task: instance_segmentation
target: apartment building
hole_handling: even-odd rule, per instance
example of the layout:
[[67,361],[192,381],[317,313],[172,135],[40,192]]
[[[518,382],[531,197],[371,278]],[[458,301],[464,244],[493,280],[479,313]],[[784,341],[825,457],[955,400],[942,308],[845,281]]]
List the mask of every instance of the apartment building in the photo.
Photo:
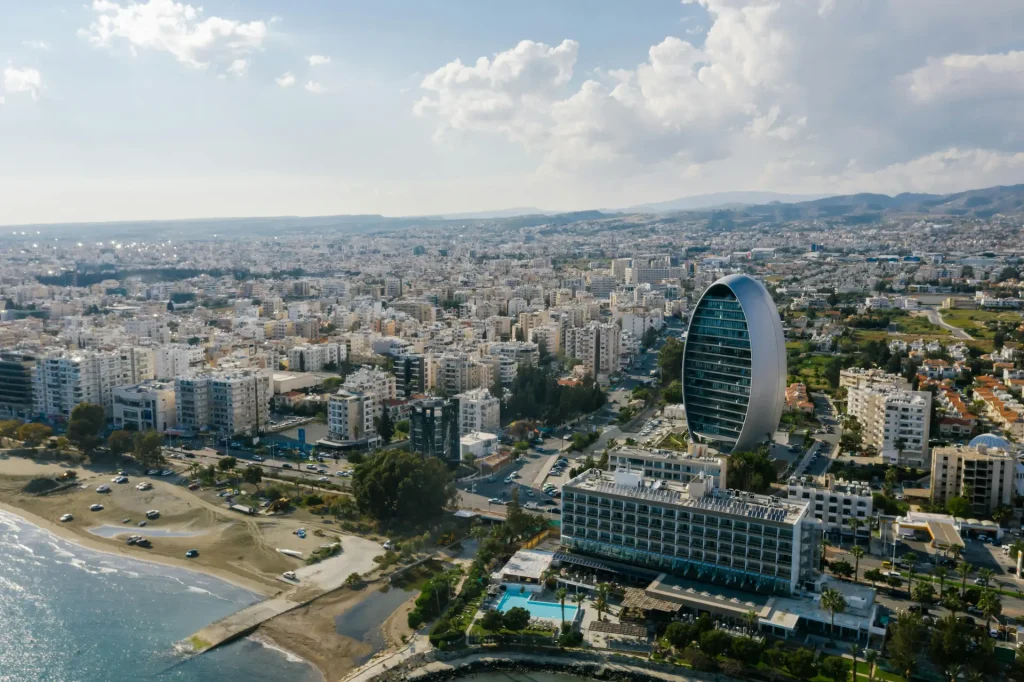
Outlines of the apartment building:
[[914,391],[888,386],[870,385],[848,389],[847,412],[860,422],[864,446],[874,447],[887,462],[893,465],[928,468],[928,447],[932,394],[927,391]]
[[33,408],[35,413],[49,417],[69,417],[74,407],[83,401],[103,405],[108,416],[112,413],[114,387],[121,381],[121,358],[119,353],[93,350],[58,351],[37,355],[33,375]]
[[620,368],[621,343],[622,331],[616,324],[592,322],[583,327],[566,329],[565,352],[570,357],[580,359],[587,372],[594,378],[618,372]]
[[378,408],[378,404],[373,394],[358,390],[341,389],[330,396],[328,404],[328,420],[329,440],[338,443],[343,447],[375,443],[377,439],[375,416]]
[[453,466],[460,460],[461,452],[459,421],[459,400],[426,399],[413,402],[410,415],[411,432],[410,437],[412,450],[428,457],[436,457]]
[[164,380],[171,380],[203,365],[206,359],[204,347],[200,346],[194,346],[186,344],[165,344],[154,348],[154,378]]
[[448,396],[478,388],[487,384],[487,378],[491,375],[488,370],[485,374],[484,364],[465,353],[445,353],[438,358],[437,389]]
[[175,406],[179,429],[193,433],[212,431],[224,436],[240,434],[255,436],[264,430],[269,420],[269,407],[273,393],[271,373],[263,369],[246,368],[242,369],[198,371],[175,379]]
[[658,479],[649,481],[641,473],[621,470],[610,473],[592,468],[563,485],[561,543],[574,551],[705,581],[716,581],[737,589],[788,595],[812,584],[819,555],[820,526],[808,516],[808,504],[748,493],[714,489],[709,476],[699,476],[686,483]]
[[857,530],[857,537],[870,537],[870,520],[873,514],[873,501],[871,487],[862,483],[845,481],[827,476],[824,485],[816,485],[811,477],[790,477],[787,489],[788,499],[807,502],[809,506],[809,514],[820,522],[825,531],[842,534],[853,534],[851,519],[856,519],[860,524]]
[[35,355],[31,352],[13,351],[1,351],[0,356],[0,416],[11,418],[29,418],[34,412],[33,388],[33,374],[36,363]]
[[396,380],[395,376],[385,371],[363,367],[347,376],[342,386],[347,390],[364,392],[373,397],[377,404],[382,404],[386,401],[396,399],[397,395]]
[[151,347],[135,346],[121,346],[118,351],[120,357],[121,375],[118,380],[119,385],[132,385],[155,378],[155,349]]
[[880,369],[866,369],[853,367],[841,370],[840,374],[839,387],[849,389],[853,388],[884,387],[892,387],[907,390],[911,388],[910,382],[900,375],[888,373]]
[[347,358],[347,350],[345,345],[336,343],[328,343],[324,344],[303,344],[294,346],[288,349],[287,353],[289,370],[303,372],[319,372],[324,371],[326,366],[331,365],[337,366]]
[[392,370],[396,379],[396,395],[408,400],[412,395],[425,393],[427,388],[426,373],[426,364],[424,355],[410,353],[399,355],[395,357]]
[[618,446],[610,450],[608,454],[609,470],[625,470],[642,473],[645,478],[677,481],[685,483],[701,475],[710,477],[715,488],[727,489],[727,474],[728,458],[710,455],[706,446],[694,445],[692,453],[681,453],[676,451],[657,449],[644,449],[628,446]]
[[500,400],[492,395],[486,387],[461,393],[454,397],[458,399],[459,409],[459,422],[460,436],[475,432],[496,433],[500,427]]
[[935,448],[932,452],[931,475],[931,498],[933,503],[944,504],[951,498],[959,496],[966,497],[972,505],[974,514],[990,514],[998,505],[1011,505],[1015,489],[1017,458],[1005,449],[978,444],[965,446],[961,445]]
[[113,392],[113,424],[115,428],[139,431],[155,431],[164,432],[175,427],[177,422],[177,414],[175,400],[175,387],[173,382],[151,380],[134,385],[117,387]]

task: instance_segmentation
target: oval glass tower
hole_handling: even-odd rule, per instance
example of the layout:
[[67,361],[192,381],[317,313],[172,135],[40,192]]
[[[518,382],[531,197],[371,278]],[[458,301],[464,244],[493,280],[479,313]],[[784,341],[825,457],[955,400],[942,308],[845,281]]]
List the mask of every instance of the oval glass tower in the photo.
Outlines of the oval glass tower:
[[725,453],[746,450],[770,438],[778,426],[783,409],[787,371],[784,335],[778,311],[768,291],[757,281],[747,275],[730,275],[716,281],[701,296],[690,319],[683,357],[682,380],[686,418],[691,440],[710,444]]

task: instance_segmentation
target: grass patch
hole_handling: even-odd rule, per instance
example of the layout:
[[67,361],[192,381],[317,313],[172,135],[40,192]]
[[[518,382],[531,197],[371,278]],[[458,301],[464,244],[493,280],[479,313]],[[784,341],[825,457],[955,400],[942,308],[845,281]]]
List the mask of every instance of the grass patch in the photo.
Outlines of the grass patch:
[[1016,326],[1022,322],[1021,312],[1009,311],[969,310],[956,309],[941,311],[942,318],[947,324],[967,330],[973,336],[979,339],[994,339],[995,332],[987,328],[986,323],[997,322]]
[[206,649],[212,644],[196,635],[193,635],[187,640],[196,652]]
[[900,332],[905,334],[943,337],[947,337],[951,336],[951,332],[931,323],[929,319],[923,315],[908,315],[897,319],[896,324]]

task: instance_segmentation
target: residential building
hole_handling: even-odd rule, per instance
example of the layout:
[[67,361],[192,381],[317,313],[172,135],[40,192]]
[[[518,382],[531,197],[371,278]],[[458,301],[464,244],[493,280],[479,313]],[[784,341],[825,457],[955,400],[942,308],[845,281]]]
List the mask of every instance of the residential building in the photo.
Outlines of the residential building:
[[36,359],[32,352],[15,351],[0,351],[0,416],[16,418],[28,418],[33,415],[35,407],[33,397],[33,374],[36,364]]
[[931,499],[933,503],[943,505],[952,497],[966,497],[971,504],[973,514],[981,515],[990,514],[998,505],[1010,505],[1015,491],[1017,458],[1007,449],[989,446],[980,441],[976,444],[966,446],[960,445],[934,448],[932,452],[931,473]]
[[376,423],[374,419],[378,408],[378,403],[371,393],[358,390],[341,389],[330,396],[328,404],[328,422],[329,440],[344,447],[375,443],[377,439]]
[[460,434],[464,435],[473,432],[480,432],[495,433],[500,427],[500,403],[499,399],[491,395],[487,388],[480,388],[456,395],[459,405],[459,422]]
[[154,348],[154,377],[163,380],[172,380],[202,366],[206,359],[204,347],[198,345],[178,344],[165,344]]
[[825,531],[844,535],[853,533],[852,518],[857,520],[857,537],[866,538],[870,537],[870,523],[873,513],[873,500],[871,487],[863,483],[843,481],[827,475],[823,486],[815,484],[811,477],[791,477],[788,482],[788,499],[807,502],[809,506],[809,514],[819,521]]
[[471,455],[476,460],[480,460],[494,453],[498,446],[499,441],[497,435],[493,433],[475,431],[460,436],[460,457],[463,462],[467,459],[467,455]]
[[396,378],[396,395],[406,399],[410,398],[415,394],[424,394],[427,388],[426,377],[426,363],[422,354],[402,354],[395,357],[392,371]]
[[71,412],[79,403],[88,402],[102,405],[109,417],[113,406],[113,388],[118,385],[121,377],[121,359],[119,353],[93,350],[59,351],[37,355],[33,375],[34,413],[49,417],[70,417]]
[[424,399],[413,401],[410,416],[411,431],[410,438],[411,446],[414,451],[429,457],[436,457],[451,465],[457,464],[461,455],[461,447],[459,425],[459,407],[457,399],[446,400],[442,399]]
[[730,275],[717,281],[704,291],[690,319],[683,355],[683,391],[689,432],[695,441],[712,443],[725,453],[745,450],[769,438],[778,427],[785,400],[786,360],[785,341],[778,311],[771,297],[762,284],[745,275]]
[[566,329],[565,350],[567,356],[581,360],[587,373],[595,378],[618,372],[620,368],[620,360],[622,331],[615,323],[602,323],[594,321],[582,327]]
[[891,387],[909,390],[911,386],[910,382],[900,375],[888,373],[880,369],[866,369],[854,367],[841,370],[839,384],[840,388]]
[[254,368],[221,370],[203,370],[175,379],[175,404],[179,429],[191,433],[211,431],[224,436],[231,436],[241,434],[253,436],[261,434],[269,422],[269,408],[273,393],[271,373],[265,370]]
[[857,419],[861,427],[863,445],[873,447],[889,464],[919,468],[928,468],[928,447],[932,394],[928,391],[913,391],[890,387],[868,386],[848,389],[847,408],[848,415]]
[[714,489],[709,476],[699,476],[686,483],[658,479],[649,481],[641,473],[621,470],[610,473],[592,468],[566,483],[562,490],[561,545],[582,553],[709,582],[713,581],[743,590],[791,594],[814,583],[819,554],[820,527],[808,514],[808,504],[748,493]]
[[343,344],[331,343],[323,344],[303,344],[289,348],[287,352],[289,370],[301,372],[322,372],[329,365],[337,366],[347,358],[346,346]]
[[728,457],[716,456],[703,445],[693,444],[690,453],[659,449],[645,449],[629,446],[618,446],[608,451],[609,470],[625,470],[642,473],[647,479],[661,479],[686,483],[692,479],[701,475],[709,476],[716,488],[727,489],[727,471]]
[[806,385],[802,383],[795,383],[787,387],[785,395],[786,406],[785,409],[790,412],[800,412],[806,414],[813,414],[814,410],[814,405],[808,395]]
[[164,432],[175,427],[177,422],[177,414],[175,402],[175,387],[173,382],[151,380],[131,386],[116,387],[113,392],[113,424],[115,428],[136,431],[153,431]]

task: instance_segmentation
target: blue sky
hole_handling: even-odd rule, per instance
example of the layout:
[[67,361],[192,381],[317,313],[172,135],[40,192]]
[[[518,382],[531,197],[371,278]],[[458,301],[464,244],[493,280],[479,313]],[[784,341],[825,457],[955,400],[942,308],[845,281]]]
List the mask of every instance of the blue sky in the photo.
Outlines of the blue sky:
[[952,0],[688,0],[538,2],[212,1],[193,6],[168,0],[97,0],[12,2],[0,24],[0,223],[370,212],[390,215],[471,211],[522,206],[561,209],[619,206],[708,192],[753,189],[799,192],[884,191],[942,191],[1024,180],[1024,141],[1017,125],[1024,99],[1024,54],[1016,26],[1024,25],[1024,2],[993,0],[978,12]]

